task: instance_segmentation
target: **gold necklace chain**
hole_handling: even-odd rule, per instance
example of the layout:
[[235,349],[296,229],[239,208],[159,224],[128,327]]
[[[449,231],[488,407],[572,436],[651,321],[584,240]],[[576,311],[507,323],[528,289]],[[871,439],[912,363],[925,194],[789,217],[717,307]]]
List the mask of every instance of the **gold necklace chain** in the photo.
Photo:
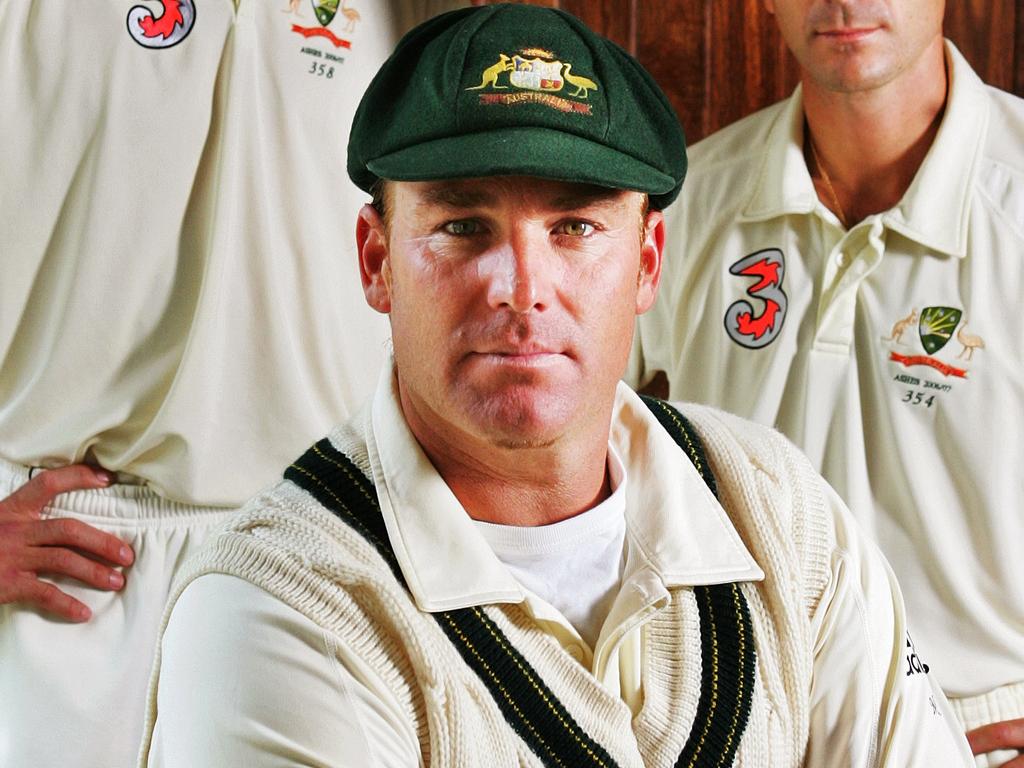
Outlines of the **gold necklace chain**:
[[808,139],[813,158],[817,169],[818,169],[835,206],[835,211],[844,229],[848,229],[847,220],[839,200],[828,173],[821,161],[816,149],[813,139],[808,132]]

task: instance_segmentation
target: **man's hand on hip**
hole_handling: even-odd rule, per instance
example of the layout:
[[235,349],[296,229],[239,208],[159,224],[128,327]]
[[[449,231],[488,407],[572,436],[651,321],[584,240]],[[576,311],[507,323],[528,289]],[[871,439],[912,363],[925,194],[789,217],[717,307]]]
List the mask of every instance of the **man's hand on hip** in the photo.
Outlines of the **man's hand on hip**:
[[88,607],[40,577],[41,573],[63,575],[100,589],[117,590],[125,584],[123,575],[104,563],[126,566],[131,564],[135,555],[129,546],[116,537],[72,518],[42,519],[41,512],[57,495],[71,491],[106,487],[113,481],[110,473],[82,464],[77,464],[40,473],[5,499],[0,500],[0,604],[17,602],[27,604],[74,622],[87,621],[92,614]]
[[[1024,718],[1013,720],[1002,721],[980,727],[968,732],[967,735],[973,754],[978,755],[1000,750],[1024,750]],[[1024,768],[1024,754],[1003,764],[1002,768]]]

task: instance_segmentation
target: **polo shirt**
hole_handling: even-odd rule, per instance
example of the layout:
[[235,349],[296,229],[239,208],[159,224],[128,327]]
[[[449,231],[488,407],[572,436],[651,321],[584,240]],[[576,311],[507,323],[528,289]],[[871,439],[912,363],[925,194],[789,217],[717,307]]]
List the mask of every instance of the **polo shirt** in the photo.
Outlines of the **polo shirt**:
[[1024,101],[983,84],[953,45],[947,42],[948,100],[939,133],[900,204],[846,229],[818,199],[803,157],[803,116],[801,91],[693,146],[690,171],[680,200],[667,210],[667,249],[659,298],[652,312],[640,319],[629,379],[642,382],[658,370],[668,373],[671,397],[708,403],[778,428],[800,446],[881,545],[900,580],[919,643],[934,660],[937,677],[951,696],[971,696],[1024,679],[1024,561],[1017,550],[1024,539],[1024,445],[1019,437],[1024,411],[1024,337],[1016,318],[1024,286]]

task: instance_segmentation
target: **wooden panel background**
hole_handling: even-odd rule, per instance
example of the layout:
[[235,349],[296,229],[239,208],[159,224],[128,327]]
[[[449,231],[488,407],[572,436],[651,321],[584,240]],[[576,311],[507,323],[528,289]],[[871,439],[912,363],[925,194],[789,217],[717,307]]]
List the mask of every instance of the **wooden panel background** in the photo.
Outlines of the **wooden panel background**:
[[[797,82],[797,66],[781,40],[772,17],[763,9],[763,0],[524,0],[537,5],[559,7],[578,16],[591,27],[633,53],[656,78],[673,103],[691,143],[721,127],[788,95]],[[1014,0],[947,0],[945,31],[985,81],[1024,97],[1024,4]]]

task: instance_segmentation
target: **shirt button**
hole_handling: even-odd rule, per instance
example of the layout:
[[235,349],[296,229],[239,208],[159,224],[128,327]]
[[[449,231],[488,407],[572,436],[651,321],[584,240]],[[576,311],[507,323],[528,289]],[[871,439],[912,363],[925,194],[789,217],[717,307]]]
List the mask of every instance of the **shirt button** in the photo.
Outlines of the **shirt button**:
[[850,262],[850,258],[846,252],[839,252],[836,256],[835,261],[839,267],[846,267]]

